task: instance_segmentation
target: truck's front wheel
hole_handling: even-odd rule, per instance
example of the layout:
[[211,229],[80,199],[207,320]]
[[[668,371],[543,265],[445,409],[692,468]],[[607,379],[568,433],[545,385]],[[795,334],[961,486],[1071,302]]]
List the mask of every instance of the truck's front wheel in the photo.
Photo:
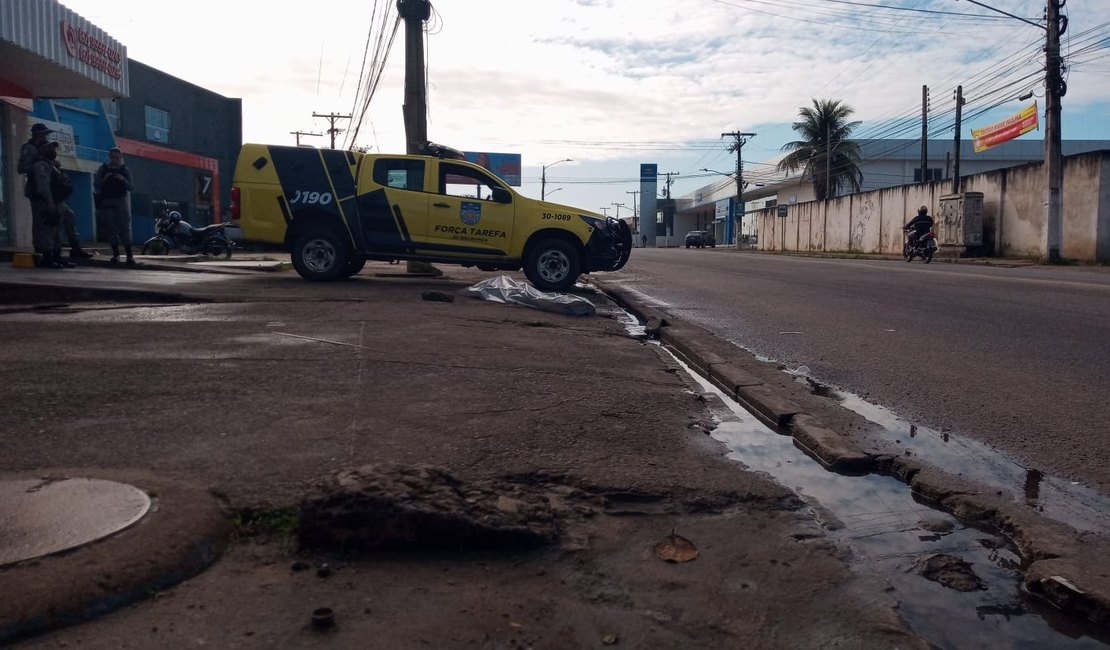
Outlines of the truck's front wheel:
[[579,251],[571,244],[561,239],[545,239],[532,246],[528,253],[524,269],[525,275],[534,287],[543,291],[564,291],[574,286],[581,272],[581,263]]
[[330,281],[342,276],[348,265],[350,255],[347,244],[333,230],[318,230],[305,233],[298,237],[292,251],[291,259],[295,269],[304,279],[312,281]]

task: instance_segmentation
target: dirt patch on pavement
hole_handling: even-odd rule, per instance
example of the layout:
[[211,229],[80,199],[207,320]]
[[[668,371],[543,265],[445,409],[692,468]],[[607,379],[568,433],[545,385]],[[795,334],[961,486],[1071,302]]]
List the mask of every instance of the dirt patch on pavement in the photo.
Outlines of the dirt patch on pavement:
[[[181,287],[184,294],[208,291],[222,303],[4,317],[13,341],[0,355],[9,371],[5,469],[55,466],[141,468],[206,484],[222,499],[230,520],[241,522],[239,541],[206,573],[100,620],[49,634],[32,642],[103,648],[195,645],[262,647],[328,644],[337,647],[598,647],[608,640],[629,647],[697,647],[854,645],[924,647],[901,623],[881,582],[849,571],[845,555],[792,492],[723,458],[724,448],[704,433],[712,418],[704,402],[659,349],[629,338],[620,322],[607,316],[576,318],[463,298],[462,283],[358,278],[323,287],[275,274],[246,280],[230,275],[222,287]],[[360,475],[363,489],[293,522],[284,515],[307,499],[333,497],[342,477]],[[673,532],[697,546],[697,559],[679,564],[661,560],[654,549]],[[452,517],[462,517],[449,535],[483,543],[389,545],[415,529],[426,541]],[[323,606],[333,609],[336,626],[323,634],[310,626],[311,612]],[[323,512],[331,533],[296,545],[297,532],[317,530]],[[360,502],[371,522],[336,524]],[[456,295],[454,303],[422,300],[427,288]],[[257,525],[267,511],[278,513],[273,530]],[[314,568],[327,563],[329,571],[293,570],[297,561]]]

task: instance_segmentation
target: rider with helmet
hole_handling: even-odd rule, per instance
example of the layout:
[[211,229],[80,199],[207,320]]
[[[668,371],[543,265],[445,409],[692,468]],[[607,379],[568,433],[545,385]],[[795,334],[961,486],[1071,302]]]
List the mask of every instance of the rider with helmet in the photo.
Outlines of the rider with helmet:
[[932,230],[934,223],[933,217],[928,214],[928,206],[922,205],[918,210],[917,215],[910,220],[902,229],[909,232],[909,240],[908,244],[912,247],[919,238]]

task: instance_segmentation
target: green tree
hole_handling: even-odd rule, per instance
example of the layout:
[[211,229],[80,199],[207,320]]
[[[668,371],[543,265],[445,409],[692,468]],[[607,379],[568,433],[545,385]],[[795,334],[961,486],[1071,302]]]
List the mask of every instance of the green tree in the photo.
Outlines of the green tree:
[[802,168],[805,177],[813,182],[816,199],[821,200],[836,196],[841,188],[850,186],[854,192],[860,192],[862,173],[858,166],[860,156],[858,144],[850,139],[852,131],[860,125],[860,121],[848,122],[848,118],[854,113],[854,109],[838,100],[813,100],[813,107],[802,107],[798,114],[801,119],[793,123],[792,128],[802,139],[784,144],[782,151],[790,153],[777,164],[778,171],[793,173]]

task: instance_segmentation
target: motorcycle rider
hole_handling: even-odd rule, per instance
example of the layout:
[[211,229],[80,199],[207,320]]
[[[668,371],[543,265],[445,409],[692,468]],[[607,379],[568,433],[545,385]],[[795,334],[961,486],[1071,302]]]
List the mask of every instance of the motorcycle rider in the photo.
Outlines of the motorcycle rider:
[[909,231],[907,246],[912,248],[920,237],[928,233],[932,230],[934,223],[933,217],[928,214],[928,206],[922,205],[918,210],[917,215],[910,220],[903,228],[904,231]]

